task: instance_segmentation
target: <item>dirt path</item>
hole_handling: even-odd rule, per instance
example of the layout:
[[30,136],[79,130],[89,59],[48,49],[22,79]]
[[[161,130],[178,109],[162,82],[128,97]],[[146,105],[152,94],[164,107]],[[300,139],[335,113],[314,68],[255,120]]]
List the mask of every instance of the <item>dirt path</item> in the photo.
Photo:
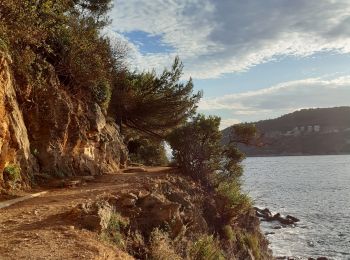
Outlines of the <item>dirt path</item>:
[[137,169],[130,169],[118,174],[100,176],[95,180],[83,186],[72,188],[66,188],[50,190],[42,196],[18,203],[9,207],[0,210],[0,260],[17,259],[43,260],[50,259],[132,259],[121,251],[118,251],[114,248],[100,240],[97,234],[86,230],[78,229],[63,217],[63,213],[68,211],[77,205],[104,193],[109,193],[119,191],[125,191],[139,189],[147,189],[149,183],[170,173],[171,168],[161,167],[146,168],[147,172],[143,172]]

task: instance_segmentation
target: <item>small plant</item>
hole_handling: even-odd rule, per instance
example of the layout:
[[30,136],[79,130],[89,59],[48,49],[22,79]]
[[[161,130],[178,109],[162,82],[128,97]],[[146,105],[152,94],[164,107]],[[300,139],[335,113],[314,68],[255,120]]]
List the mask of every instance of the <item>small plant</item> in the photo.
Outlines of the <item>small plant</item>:
[[21,174],[20,176],[21,171],[20,167],[18,165],[14,164],[9,164],[4,168],[3,173],[4,179],[10,181],[15,182],[21,179]]
[[1,38],[0,39],[0,51],[6,51],[4,52],[8,51],[8,46],[5,41]]
[[157,228],[156,229],[152,231],[151,236],[150,244],[150,249],[151,259],[158,260],[165,260],[169,259],[176,260],[180,260],[181,258],[175,251],[173,247],[169,238],[168,234],[164,232]]
[[111,88],[108,82],[104,81],[99,82],[96,86],[92,87],[92,91],[95,101],[103,108],[107,108],[111,98]]
[[125,246],[125,245],[122,232],[129,224],[129,223],[128,219],[123,218],[118,212],[113,212],[110,217],[107,228],[106,229],[102,231],[101,237],[105,240],[109,241],[117,245],[122,248],[126,247]]
[[260,259],[260,247],[258,239],[254,234],[246,233],[244,237],[244,241],[247,246],[252,252],[255,258],[256,259]]
[[192,246],[190,250],[191,259],[198,260],[225,260],[224,255],[220,247],[219,242],[212,236],[214,235],[202,235]]
[[139,259],[146,255],[147,247],[145,243],[143,235],[138,231],[131,232],[130,229],[126,235],[125,243],[126,241],[127,252],[132,255],[137,259]]
[[229,225],[225,225],[223,228],[223,233],[226,240],[230,241],[230,242],[235,240],[235,234],[231,226]]
[[226,207],[231,208],[237,214],[246,212],[250,207],[251,209],[251,201],[248,195],[241,192],[240,185],[238,181],[233,180],[231,181],[224,181],[220,183],[216,190],[219,196],[220,196],[226,200]]
[[240,252],[244,255],[250,254],[249,253],[249,251],[253,254],[255,259],[262,259],[260,251],[261,252],[259,240],[257,234],[249,233],[247,231],[241,230],[237,232],[236,237],[237,244],[240,248]]
[[39,154],[39,153],[38,149],[35,148],[31,150],[32,155],[34,156],[38,156]]

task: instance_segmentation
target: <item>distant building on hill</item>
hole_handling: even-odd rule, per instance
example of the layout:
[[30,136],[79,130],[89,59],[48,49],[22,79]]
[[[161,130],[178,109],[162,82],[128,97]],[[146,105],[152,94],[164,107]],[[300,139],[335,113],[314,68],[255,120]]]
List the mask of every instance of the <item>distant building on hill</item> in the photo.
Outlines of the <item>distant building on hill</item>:
[[[243,145],[239,148],[249,156],[294,155],[338,154],[350,154],[350,106],[346,107],[325,108],[313,109],[305,109],[284,115],[275,119],[262,120],[254,123],[261,134],[265,144],[261,147],[247,147]],[[228,144],[232,129],[228,128],[223,131],[223,143]]]

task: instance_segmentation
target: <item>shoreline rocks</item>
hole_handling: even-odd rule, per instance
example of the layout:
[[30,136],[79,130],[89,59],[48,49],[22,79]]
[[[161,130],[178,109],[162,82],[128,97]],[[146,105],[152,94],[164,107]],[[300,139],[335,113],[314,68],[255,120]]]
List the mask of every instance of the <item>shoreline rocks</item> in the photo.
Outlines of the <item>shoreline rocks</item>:
[[267,208],[263,209],[257,208],[259,207],[254,207],[256,214],[256,216],[260,218],[261,221],[265,221],[269,222],[276,221],[283,225],[293,225],[301,220],[293,216],[289,215],[288,215],[285,217],[284,217],[279,213],[277,213],[273,215],[269,209]]

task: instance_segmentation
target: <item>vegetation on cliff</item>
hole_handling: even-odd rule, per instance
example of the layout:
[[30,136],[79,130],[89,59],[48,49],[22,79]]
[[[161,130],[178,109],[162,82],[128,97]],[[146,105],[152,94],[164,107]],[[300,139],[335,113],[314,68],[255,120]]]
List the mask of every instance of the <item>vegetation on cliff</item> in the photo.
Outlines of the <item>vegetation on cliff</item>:
[[239,259],[245,259],[251,257],[250,253],[257,259],[266,259],[270,256],[267,250],[267,243],[260,235],[258,230],[254,228],[239,224],[241,220],[251,214],[252,205],[249,197],[241,191],[241,182],[240,178],[243,172],[241,162],[244,158],[244,154],[240,152],[237,146],[240,143],[250,143],[257,139],[256,131],[254,125],[237,125],[234,129],[232,136],[234,136],[226,147],[220,144],[222,136],[219,130],[220,118],[215,116],[206,117],[203,115],[197,115],[180,127],[176,129],[168,136],[168,140],[173,150],[174,158],[182,173],[189,176],[201,184],[208,195],[207,204],[202,206],[206,212],[205,217],[211,227],[209,234],[205,234],[198,240],[199,255],[205,254],[194,259],[211,259],[209,256],[214,255],[212,259],[229,259],[236,257]]

